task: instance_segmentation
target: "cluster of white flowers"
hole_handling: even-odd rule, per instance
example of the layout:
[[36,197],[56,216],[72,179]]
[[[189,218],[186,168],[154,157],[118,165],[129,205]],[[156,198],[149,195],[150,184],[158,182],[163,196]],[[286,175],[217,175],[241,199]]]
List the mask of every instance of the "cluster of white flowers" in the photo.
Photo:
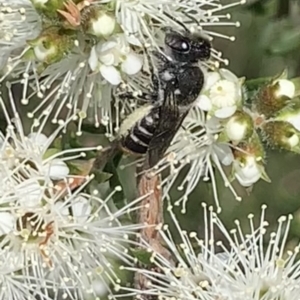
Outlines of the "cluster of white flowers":
[[[159,2],[146,0],[139,1],[121,0],[56,1],[0,0],[0,46],[1,50],[0,71],[0,82],[8,78],[14,78],[12,82],[21,82],[23,86],[23,96],[22,103],[27,104],[37,97],[42,100],[28,116],[32,117],[43,118],[43,111],[51,111],[56,106],[53,123],[60,117],[64,107],[68,107],[68,116],[79,113],[80,120],[78,132],[80,135],[82,121],[88,117],[96,127],[102,125],[107,126],[108,134],[115,134],[114,126],[115,115],[111,108],[112,104],[112,95],[117,85],[127,88],[131,86],[133,75],[139,74],[142,69],[149,72],[144,49],[154,50],[160,43],[160,31],[168,25],[183,30],[182,24],[187,24],[191,30],[201,30],[207,36],[232,40],[235,38],[204,28],[222,25],[227,26],[239,26],[239,23],[230,21],[230,15],[222,13],[227,9],[245,2],[244,0],[222,5],[218,0],[208,1],[199,0],[183,1],[164,0]],[[115,108],[126,106],[126,100],[116,98]],[[226,62],[217,50],[213,50],[213,56],[216,60]]]
[[[89,161],[81,162],[86,152],[98,149],[98,147],[61,150],[52,146],[66,123],[61,121],[57,129],[48,137],[43,132],[44,124],[33,123],[31,134],[25,135],[22,121],[16,109],[11,89],[9,89],[10,109],[0,96],[0,104],[7,123],[6,131],[1,133],[0,148],[0,207],[0,299],[14,300],[47,299],[98,299],[113,289],[117,289],[121,281],[118,271],[120,264],[133,264],[134,258],[127,253],[131,243],[130,238],[142,226],[128,222],[128,213],[140,208],[140,198],[118,210],[110,199],[122,189],[118,186],[108,195],[101,195],[97,189],[88,194],[84,190],[94,177],[89,174],[91,167]],[[121,218],[127,223],[121,224]],[[7,111],[12,110],[12,115]]]
[[128,268],[143,275],[148,289],[144,291],[127,289],[129,293],[139,293],[142,300],[147,295],[155,296],[159,299],[191,299],[220,300],[283,300],[287,299],[294,300],[299,299],[300,285],[300,263],[297,257],[299,250],[299,244],[289,251],[285,249],[290,228],[291,216],[283,216],[278,219],[278,228],[267,236],[268,223],[265,218],[266,205],[263,205],[259,225],[255,227],[253,214],[249,215],[250,234],[243,233],[240,222],[236,220],[236,228],[229,231],[217,215],[204,204],[204,235],[202,239],[198,238],[196,233],[182,230],[170,205],[168,209],[177,232],[181,240],[176,244],[167,224],[157,229],[170,256],[163,255],[158,251],[153,251],[150,247],[148,250],[152,253],[149,263],[152,269],[156,268],[156,273],[149,268]]
[[[122,189],[119,185],[108,188],[109,184],[93,180],[106,173],[94,169],[94,155],[102,146],[72,148],[71,143],[62,141],[61,134],[78,142],[85,121],[103,129],[103,138],[114,137],[123,118],[125,126],[136,122],[125,118],[129,113],[138,114],[141,105],[135,98],[150,90],[152,54],[162,46],[162,38],[166,27],[193,32],[198,31],[209,39],[224,38],[233,41],[234,37],[212,31],[213,26],[240,26],[224,10],[242,4],[246,0],[232,0],[230,5],[216,0],[0,0],[0,83],[7,82],[0,87],[0,113],[4,115],[5,130],[0,133],[0,300],[54,299],[99,300],[102,296],[112,300],[122,296],[154,297],[160,300],[188,299],[217,300],[298,300],[300,291],[300,263],[296,260],[300,246],[285,252],[291,217],[280,217],[277,230],[266,240],[267,224],[263,205],[259,226],[255,229],[253,215],[249,215],[251,233],[244,235],[238,220],[237,228],[229,232],[216,213],[204,203],[204,239],[199,239],[195,233],[182,231],[171,205],[181,205],[184,214],[189,196],[201,180],[210,182],[218,213],[222,210],[215,171],[220,174],[221,182],[230,189],[235,199],[241,201],[232,184],[233,179],[248,190],[260,179],[270,181],[265,169],[266,152],[263,142],[272,147],[300,153],[300,104],[294,83],[282,75],[260,86],[249,101],[244,79],[219,65],[229,63],[218,50],[212,48],[211,59],[200,67],[204,75],[204,86],[161,161],[151,170],[155,174],[165,174],[156,192],[168,205],[167,209],[182,241],[177,247],[167,224],[155,224],[159,236],[158,247],[153,247],[152,241],[143,239],[143,228],[148,225],[132,223],[131,213],[137,211],[142,215],[145,209],[151,209],[151,203],[140,197],[119,208],[113,200]],[[127,270],[143,276],[145,286],[140,290],[125,283],[122,278]],[[34,109],[25,116],[20,116],[17,101],[24,105],[34,102]],[[170,195],[174,184],[182,195],[174,202]],[[50,122],[58,126],[50,135],[44,132]],[[78,135],[68,132],[69,124],[75,121]],[[29,117],[30,130],[24,130],[22,117]],[[18,88],[21,96],[17,99],[13,94],[12,86]],[[149,260],[138,261],[145,253]],[[131,97],[124,96],[128,91],[133,92]],[[141,251],[138,256],[133,250]]]
[[221,211],[219,200],[215,171],[218,171],[225,187],[229,187],[237,201],[242,198],[236,193],[231,183],[235,178],[242,187],[249,189],[261,179],[267,182],[271,181],[265,170],[266,160],[266,151],[263,142],[266,141],[268,145],[300,153],[299,110],[300,106],[298,98],[294,99],[295,93],[295,86],[293,82],[283,78],[273,80],[262,87],[257,93],[257,99],[251,104],[247,103],[247,94],[243,85],[245,78],[240,79],[227,69],[221,69],[214,71],[208,71],[205,75],[205,83],[202,91],[175,137],[165,156],[158,164],[155,169],[156,174],[168,168],[170,173],[164,177],[162,184],[165,198],[169,199],[171,190],[176,182],[178,191],[183,192],[174,205],[182,205],[182,212],[186,212],[186,203],[190,194],[197,186],[201,178],[205,181],[211,181],[212,190],[218,211]]

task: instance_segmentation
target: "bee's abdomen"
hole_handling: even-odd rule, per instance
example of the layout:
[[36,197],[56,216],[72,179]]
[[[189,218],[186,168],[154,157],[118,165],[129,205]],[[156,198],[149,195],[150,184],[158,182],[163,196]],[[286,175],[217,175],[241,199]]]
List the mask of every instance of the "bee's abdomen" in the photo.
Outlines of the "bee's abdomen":
[[140,142],[135,136],[129,135],[125,136],[127,137],[123,137],[123,138],[121,141],[122,148],[124,148],[126,152],[127,151],[137,154],[144,154],[146,153],[148,149],[148,145],[142,144]]
[[155,131],[158,119],[158,114],[156,109],[152,109],[149,113],[141,119],[129,130],[127,134],[122,136],[121,143],[122,147],[126,150],[138,154],[145,154],[147,151],[151,140]]

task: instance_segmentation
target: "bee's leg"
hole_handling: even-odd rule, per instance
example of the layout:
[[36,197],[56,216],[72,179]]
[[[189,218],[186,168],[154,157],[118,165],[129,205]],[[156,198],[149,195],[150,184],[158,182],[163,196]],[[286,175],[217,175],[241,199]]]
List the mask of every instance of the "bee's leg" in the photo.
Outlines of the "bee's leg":
[[[150,52],[146,51],[146,54],[149,62],[149,68],[151,83],[151,94],[152,102],[155,103],[159,100],[160,90],[162,89],[161,86],[159,78],[159,72],[161,61],[165,62],[166,58],[160,53],[157,51],[152,51]],[[153,58],[154,57],[158,58],[159,62],[160,62],[159,65],[156,64]]]
[[160,86],[160,84],[159,79],[157,74],[153,73],[152,72],[151,79],[154,93],[159,90]]
[[153,51],[152,53],[156,59],[157,59],[161,62],[160,63],[166,64],[170,63],[170,59],[164,54],[158,51]]
[[142,92],[137,96],[132,92],[126,92],[119,95],[117,96],[121,99],[124,100],[131,99],[135,99],[139,101],[139,102],[143,104],[150,103],[148,102],[154,103],[157,101],[158,95],[156,92],[150,92],[149,90],[149,93]]

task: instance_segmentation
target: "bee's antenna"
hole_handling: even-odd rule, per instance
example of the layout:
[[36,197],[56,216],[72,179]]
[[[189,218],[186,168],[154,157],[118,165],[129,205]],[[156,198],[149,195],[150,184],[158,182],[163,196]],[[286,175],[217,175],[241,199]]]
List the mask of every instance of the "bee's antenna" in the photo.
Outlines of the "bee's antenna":
[[168,13],[166,12],[164,12],[165,15],[173,21],[182,27],[185,31],[189,32],[188,28],[180,21],[179,20]]
[[198,27],[202,28],[201,24],[200,23],[196,18],[184,11],[181,12],[192,21],[196,23]]

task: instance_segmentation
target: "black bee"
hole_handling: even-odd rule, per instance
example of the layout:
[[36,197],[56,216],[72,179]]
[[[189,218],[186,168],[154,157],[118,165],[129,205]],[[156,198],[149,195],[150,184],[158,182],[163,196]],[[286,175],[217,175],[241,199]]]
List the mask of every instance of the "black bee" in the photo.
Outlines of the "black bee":
[[121,146],[126,151],[136,154],[147,154],[145,162],[144,169],[148,169],[154,167],[160,160],[169,146],[192,105],[200,93],[204,83],[204,77],[203,73],[198,65],[199,61],[205,61],[210,58],[211,50],[211,45],[208,40],[198,35],[188,32],[179,32],[166,28],[164,55],[158,52],[154,53],[158,60],[157,69],[157,73],[153,77],[154,90],[152,93],[152,103],[138,109],[124,121],[120,129],[119,138]]

